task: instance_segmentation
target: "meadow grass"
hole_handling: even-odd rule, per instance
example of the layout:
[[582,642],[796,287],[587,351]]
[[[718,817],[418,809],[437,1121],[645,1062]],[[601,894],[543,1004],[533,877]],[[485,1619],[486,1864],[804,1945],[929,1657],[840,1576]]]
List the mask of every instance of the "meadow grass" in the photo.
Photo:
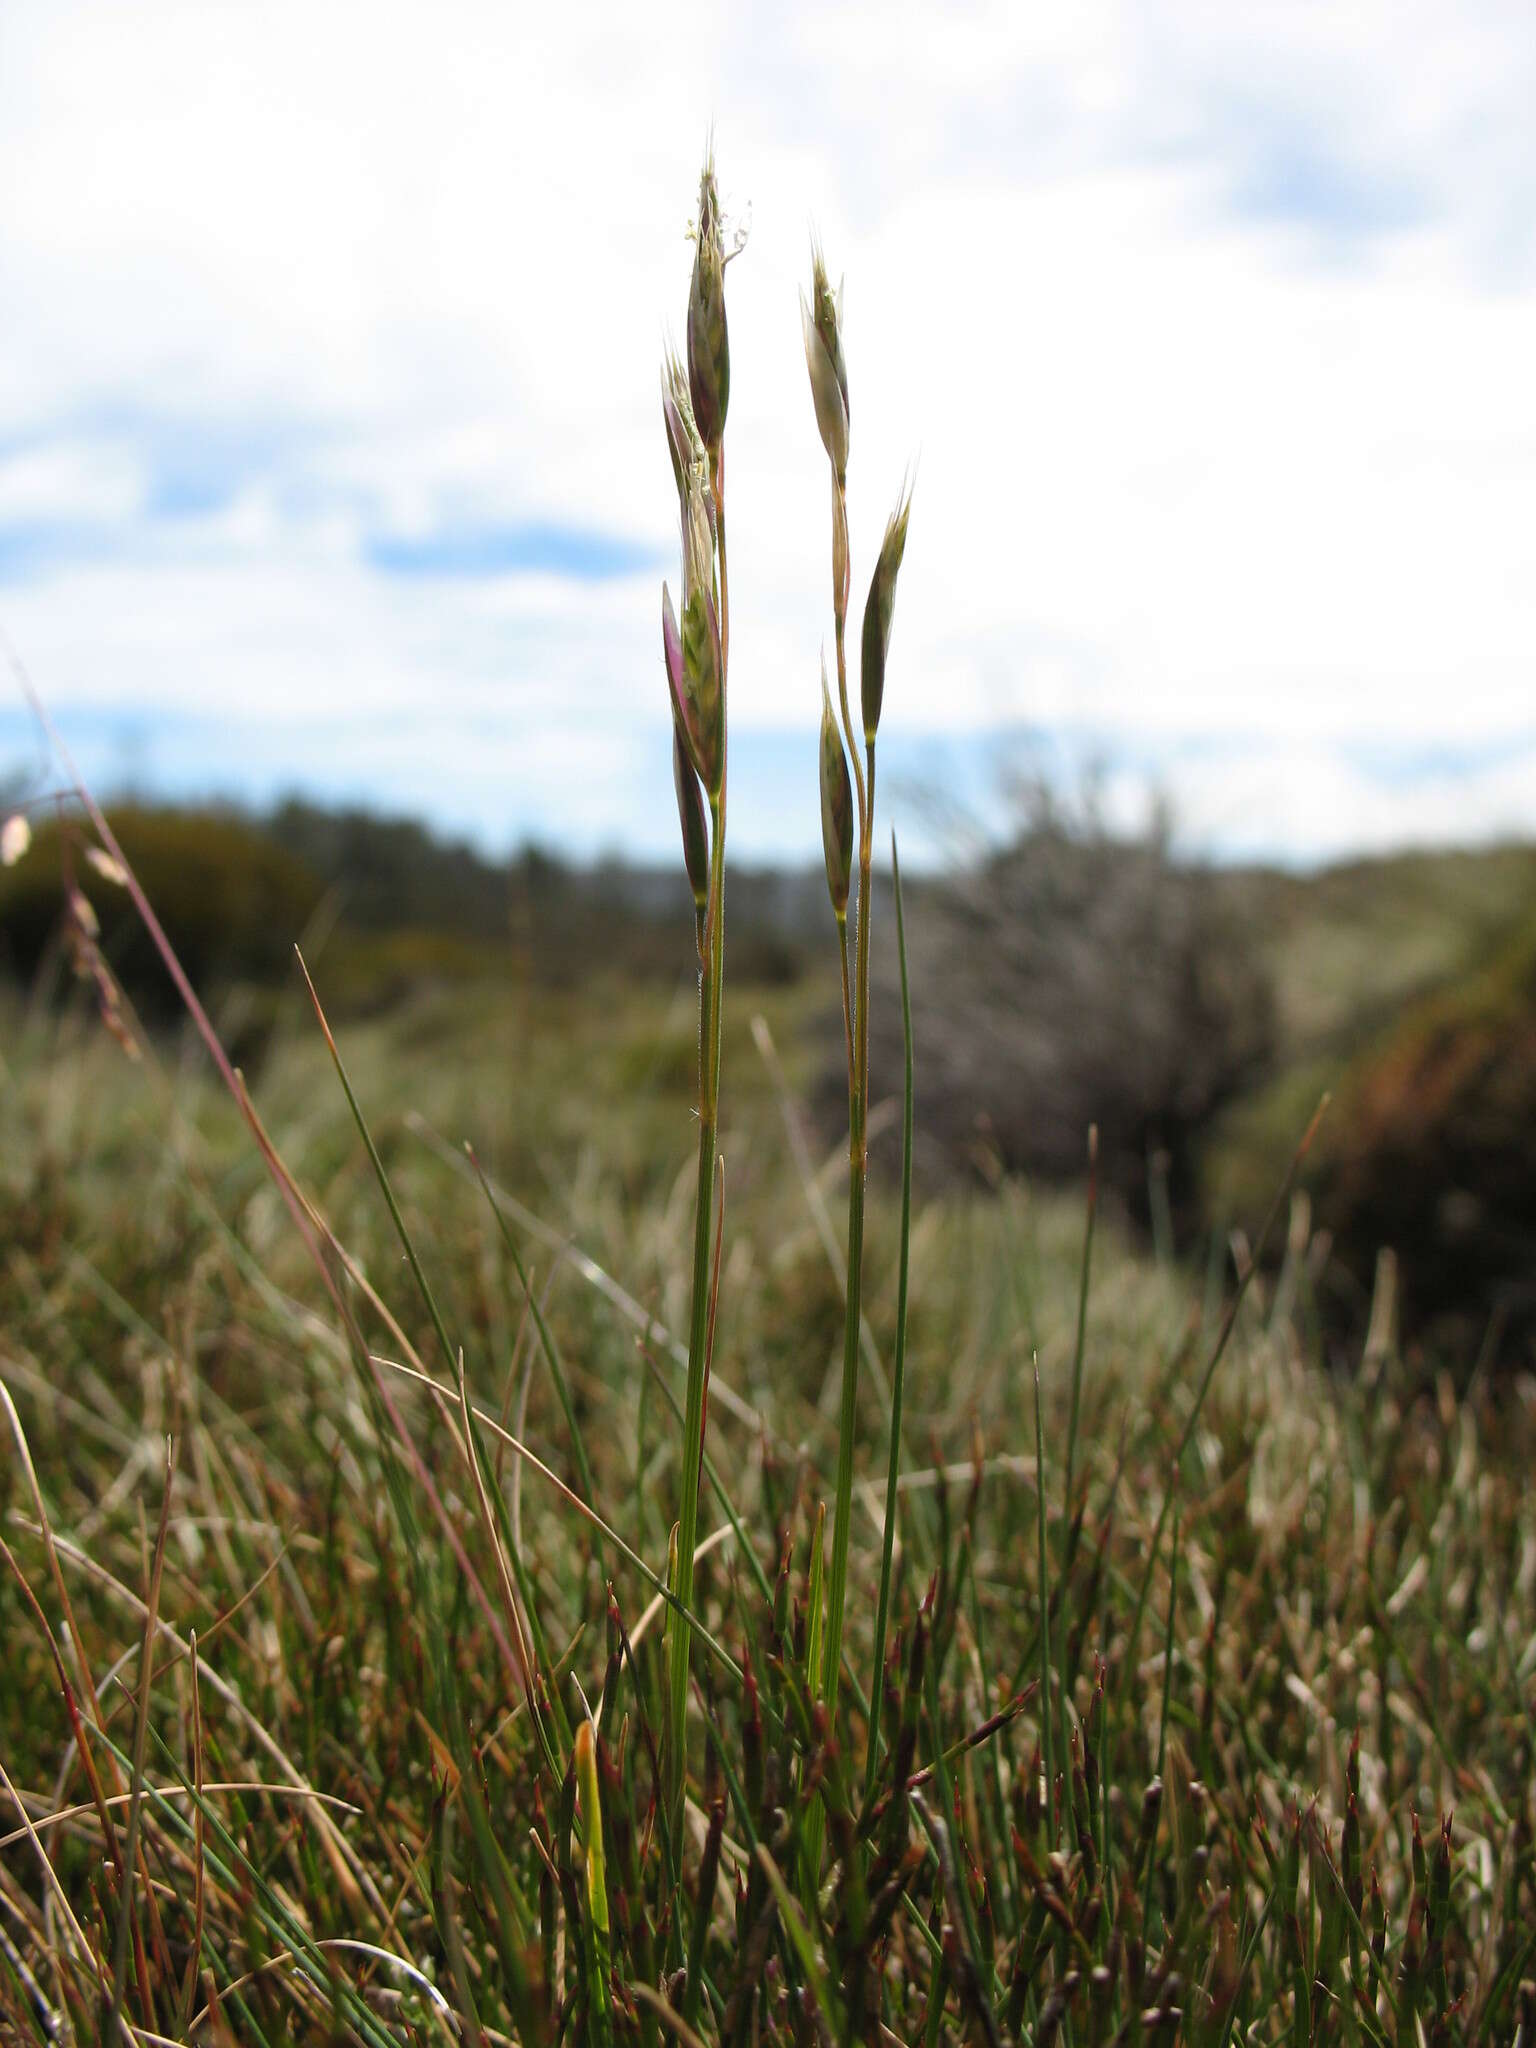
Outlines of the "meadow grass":
[[[669,1839],[661,1790],[668,1682],[658,1598],[677,1478],[692,1224],[677,1125],[690,1096],[687,1007],[657,997],[510,1006],[500,989],[481,1003],[440,1000],[345,1035],[347,1071],[456,1352],[500,1519],[480,1506],[460,1395],[323,1049],[294,1019],[259,1087],[264,1128],[355,1268],[343,1286],[443,1511],[438,1520],[240,1121],[185,1046],[133,1067],[84,1020],[7,1020],[3,1378],[16,1411],[7,1464],[0,1755],[17,1801],[4,1854],[0,1998],[15,2039],[101,2038],[125,1930],[122,2012],[134,2038],[699,2038],[1512,2040],[1533,1966],[1532,1696],[1536,1619],[1531,1400],[1518,1386],[1495,1409],[1409,1386],[1390,1352],[1345,1384],[1318,1370],[1308,1326],[1310,1251],[1297,1221],[1279,1278],[1251,1284],[1197,1420],[1192,1403],[1233,1297],[1149,1262],[1101,1222],[1087,1301],[1073,1493],[1065,1493],[1083,1251],[1083,1206],[1018,1190],[920,1200],[912,1221],[905,1434],[880,1751],[865,1793],[868,1694],[889,1445],[879,1395],[866,1388],[856,1463],[843,1718],[836,1743],[809,1685],[811,1540],[837,1464],[842,1297],[750,1015],[802,1079],[817,992],[740,992],[720,1146],[734,1166],[694,1611],[724,1655],[695,1653],[684,1825]],[[902,1206],[877,1183],[868,1203],[866,1298],[873,1349],[891,1365]],[[531,1690],[497,1644],[525,1600],[550,1661]],[[569,1401],[601,1517],[648,1577],[553,1485],[583,1489]],[[456,1145],[467,1134],[509,1208],[506,1235]],[[813,1157],[824,1203],[846,1165]],[[591,1709],[594,1780],[575,1753]]]
[[[1532,1390],[1414,1383],[1379,1321],[1358,1375],[1322,1372],[1313,1295],[1321,1258],[1293,1172],[1196,1277],[1137,1254],[1096,1207],[1014,1186],[914,1198],[909,1165],[922,1076],[902,958],[903,1071],[868,1070],[875,748],[905,502],[885,530],[865,615],[859,759],[845,663],[847,386],[835,305],[818,262],[805,342],[834,488],[833,572],[839,707],[859,793],[855,967],[846,940],[853,813],[846,781],[822,785],[849,1067],[849,1144],[822,1161],[797,1107],[835,984],[724,996],[726,676],[724,247],[711,167],[701,189],[687,356],[663,380],[684,552],[681,617],[663,602],[677,789],[700,972],[680,1001],[595,978],[569,993],[466,989],[333,1032],[321,953],[249,1089],[187,983],[187,1037],[144,1042],[74,908],[82,983],[108,1015],[15,1008],[6,1018],[0,1153],[0,1439],[6,1443],[0,1687],[0,2021],[16,2041],[916,2042],[1529,2042],[1536,2006],[1536,1521]],[[903,1132],[900,1185],[866,1177],[869,1136],[888,1118]],[[85,799],[110,870],[121,849]]]

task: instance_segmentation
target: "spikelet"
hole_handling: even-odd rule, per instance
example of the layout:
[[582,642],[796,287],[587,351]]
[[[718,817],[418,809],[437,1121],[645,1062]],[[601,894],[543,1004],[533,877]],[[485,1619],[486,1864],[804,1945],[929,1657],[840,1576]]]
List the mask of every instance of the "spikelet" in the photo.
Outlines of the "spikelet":
[[663,584],[663,646],[674,720],[694,772],[710,797],[718,797],[724,772],[724,701],[718,616],[711,590],[695,591],[686,599],[681,625],[676,617],[668,585]]
[[691,762],[682,731],[674,718],[673,772],[682,836],[685,866],[696,907],[697,937],[702,948],[705,911],[708,897],[709,835],[703,792]]
[[687,313],[687,347],[689,382],[694,416],[703,440],[712,457],[718,457],[728,409],[730,372],[724,285],[725,255],[712,151],[707,156],[701,175],[694,262]]
[[829,892],[835,916],[841,921],[846,917],[851,878],[854,839],[853,795],[847,759],[831,701],[824,659],[822,666],[822,716],[820,734],[820,792],[824,852]]
[[680,505],[685,496],[685,476],[691,468],[705,464],[707,459],[693,414],[687,375],[673,348],[669,347],[664,362],[662,376],[662,404],[669,449]]
[[847,378],[841,340],[841,289],[834,295],[829,284],[821,252],[813,245],[813,271],[810,303],[801,294],[802,332],[818,428],[839,486],[846,478],[850,421]]
[[17,864],[26,854],[31,844],[32,836],[29,821],[23,813],[17,813],[5,818],[0,830],[0,866],[8,868]]
[[887,525],[866,602],[862,635],[861,694],[864,729],[867,742],[874,742],[882,709],[887,654],[894,606],[896,584],[905,548],[911,504],[910,488],[906,488]]

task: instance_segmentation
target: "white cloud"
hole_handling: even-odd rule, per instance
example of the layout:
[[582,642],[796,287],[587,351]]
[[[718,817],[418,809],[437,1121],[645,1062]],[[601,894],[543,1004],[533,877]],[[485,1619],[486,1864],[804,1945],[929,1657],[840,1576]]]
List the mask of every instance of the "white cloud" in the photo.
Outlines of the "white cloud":
[[[1203,854],[1216,850],[1225,858],[1316,862],[1412,846],[1489,845],[1529,836],[1536,816],[1536,744],[1509,755],[1442,763],[1406,772],[1400,764],[1363,761],[1300,738],[1260,748],[1218,750],[1203,758],[1174,760],[1158,769],[1154,784],[1172,806],[1181,843]],[[1123,771],[1112,776],[1104,793],[1106,814],[1118,825],[1131,829],[1147,817],[1147,781],[1143,776]]]
[[[1347,845],[1319,808],[1372,845],[1423,824],[1423,792],[1349,787],[1348,746],[1528,748],[1536,723],[1536,281],[1525,231],[1536,196],[1536,23],[1522,6],[958,6],[793,6],[785,11],[591,8],[111,5],[18,0],[6,13],[0,81],[0,615],[60,707],[287,721],[299,772],[309,729],[344,718],[500,722],[509,756],[533,762],[663,717],[654,579],[390,579],[365,566],[367,538],[457,524],[560,523],[672,550],[670,489],[655,400],[661,337],[681,321],[696,154],[713,116],[727,203],[752,209],[752,241],[731,274],[730,512],[737,731],[813,728],[818,644],[827,633],[826,479],[804,383],[796,302],[812,220],[847,280],[856,597],[906,463],[921,458],[886,705],[911,730],[1066,724],[1134,749],[1221,737],[1251,750],[1241,777],[1181,784],[1196,833]],[[153,517],[168,435],[211,499],[172,521]],[[6,532],[47,524],[97,536],[94,549],[6,560]],[[1435,816],[1477,832],[1489,792],[1448,766]],[[1528,777],[1498,802],[1536,828]]]

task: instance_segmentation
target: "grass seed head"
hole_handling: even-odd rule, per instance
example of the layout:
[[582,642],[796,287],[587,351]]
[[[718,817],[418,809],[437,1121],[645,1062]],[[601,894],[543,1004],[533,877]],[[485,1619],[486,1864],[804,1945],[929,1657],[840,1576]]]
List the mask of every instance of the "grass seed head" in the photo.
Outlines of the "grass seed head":
[[695,235],[695,258],[688,303],[687,326],[688,371],[694,418],[711,457],[718,456],[728,409],[730,370],[724,287],[725,254],[712,152],[708,154],[701,174],[698,219]]
[[713,496],[701,467],[693,466],[686,471],[680,505],[683,579],[683,605],[685,614],[696,597],[706,593],[713,597],[716,592],[716,532]]
[[19,812],[5,818],[4,823],[0,827],[0,866],[8,868],[17,864],[26,854],[31,844],[32,836],[29,822],[25,815]]
[[687,474],[694,469],[707,470],[707,457],[694,415],[687,374],[673,349],[669,347],[664,362],[662,376],[662,404],[669,449],[680,505],[685,502]]
[[812,245],[813,274],[810,302],[801,294],[802,332],[818,429],[839,485],[846,476],[850,420],[847,379],[841,340],[841,286],[835,295],[831,290],[820,249]]
[[829,692],[824,659],[822,669],[822,715],[820,735],[820,793],[825,862],[832,907],[838,920],[845,918],[850,888],[854,834],[853,801],[850,773]]
[[[663,588],[663,646],[675,723],[694,773],[712,795],[718,792],[723,763],[723,671],[716,575],[717,528],[708,457],[696,419],[689,378],[673,349],[668,349],[662,368],[662,406],[670,459],[678,492],[682,562],[682,617],[680,625],[667,586]],[[689,826],[684,817],[685,853]]]
[[683,570],[681,622],[677,618],[666,584],[663,589],[663,644],[673,709],[694,769],[710,796],[719,795],[724,765],[724,705],[723,666],[715,567],[716,540],[710,491],[699,465],[691,464],[682,471],[681,517]]
[[882,710],[887,654],[894,607],[896,584],[904,555],[911,505],[910,488],[906,489],[888,521],[868,595],[863,621],[861,677],[862,711],[866,740],[873,744]]
[[696,906],[702,912],[708,892],[709,839],[703,792],[689,756],[685,739],[675,714],[674,721],[673,771],[682,835],[685,866]]
[[694,765],[711,799],[720,796],[724,767],[724,696],[719,621],[713,597],[708,591],[694,594],[682,617],[682,644],[686,686],[691,712],[689,732],[697,735],[698,757]]
[[662,622],[664,658],[676,731],[681,738],[696,773],[702,777],[703,738],[699,725],[697,708],[690,693],[681,633],[668,586],[664,581]]
[[832,510],[833,544],[832,550],[834,615],[840,623],[846,620],[850,585],[850,557],[845,488],[834,470],[832,477]]

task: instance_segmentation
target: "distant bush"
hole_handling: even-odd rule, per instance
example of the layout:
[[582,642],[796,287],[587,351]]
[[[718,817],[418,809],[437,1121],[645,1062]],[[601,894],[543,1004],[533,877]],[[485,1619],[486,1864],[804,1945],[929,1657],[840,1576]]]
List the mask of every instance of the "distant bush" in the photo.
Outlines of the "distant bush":
[[[1233,917],[1212,875],[1174,859],[1164,827],[1133,841],[1112,836],[1092,813],[1071,816],[1038,791],[1026,795],[1023,827],[1012,843],[965,872],[910,896],[908,930],[921,1117],[932,1164],[1026,1172],[1055,1180],[1083,1177],[1088,1126],[1100,1128],[1101,1179],[1135,1214],[1146,1214],[1149,1162],[1158,1162],[1176,1215],[1185,1216],[1195,1189],[1195,1143],[1214,1112],[1267,1067],[1274,1039],[1272,994],[1250,933]],[[882,1078],[900,1074],[899,1008],[891,988],[895,953],[887,946],[872,1026]]]
[[413,928],[504,941],[508,933],[510,893],[507,864],[487,862],[468,844],[440,839],[415,819],[382,816],[358,807],[332,810],[290,797],[261,822],[263,832],[339,894],[341,911],[349,930],[388,933]]
[[[656,870],[613,859],[581,867],[530,844],[506,860],[490,860],[467,843],[441,839],[415,820],[379,816],[358,808],[332,811],[292,798],[277,808],[263,827],[335,891],[344,930],[350,934],[394,934],[409,930],[481,945],[486,964],[499,964],[532,983],[558,987],[581,986],[596,972],[627,978],[672,980],[691,971],[694,953],[691,901],[685,880],[672,865]],[[733,974],[759,986],[794,982],[804,969],[800,941],[808,894],[803,878],[745,873],[736,879],[733,924]]]
[[[613,861],[581,868],[529,846],[505,862],[488,859],[467,844],[439,839],[416,821],[288,801],[263,818],[235,810],[115,806],[108,817],[194,985],[204,996],[244,989],[249,1009],[270,1021],[273,1006],[251,993],[283,988],[294,973],[293,948],[313,920],[328,1007],[338,1015],[379,1012],[426,989],[503,977],[547,988],[578,987],[597,977],[672,983],[697,968],[687,883],[677,874]],[[55,821],[40,825],[31,849],[14,868],[0,870],[0,975],[27,985],[61,953],[67,870],[79,881],[102,923],[102,952],[137,1010],[152,1025],[179,1015],[169,979],[122,890],[101,878],[81,858],[93,835]],[[746,872],[739,878],[733,972],[759,986],[788,985],[804,972],[803,938],[818,877]]]
[[[294,946],[321,901],[324,887],[312,871],[239,814],[118,806],[109,821],[194,985],[206,991],[246,982],[267,985],[290,973]],[[43,965],[60,931],[68,868],[92,904],[101,926],[101,951],[137,1009],[151,1022],[179,1014],[179,1002],[151,941],[124,891],[81,862],[79,829],[48,822],[39,829],[29,854],[14,868],[0,873],[0,963],[19,979],[30,983]]]
[[1530,1357],[1536,1335],[1536,920],[1489,967],[1469,981],[1415,1004],[1351,1065],[1338,1091],[1313,1179],[1318,1219],[1334,1236],[1333,1306],[1357,1324],[1364,1316],[1378,1249],[1387,1245],[1397,1254],[1403,1334],[1428,1341],[1438,1354],[1469,1361],[1485,1344],[1494,1363]]

